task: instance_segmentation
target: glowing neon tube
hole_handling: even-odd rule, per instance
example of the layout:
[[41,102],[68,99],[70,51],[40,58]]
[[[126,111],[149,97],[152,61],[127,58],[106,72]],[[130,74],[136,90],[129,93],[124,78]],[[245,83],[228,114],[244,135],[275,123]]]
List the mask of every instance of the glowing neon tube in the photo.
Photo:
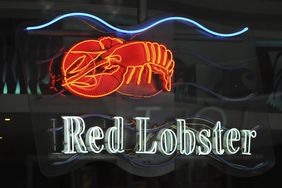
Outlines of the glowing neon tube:
[[213,31],[209,29],[197,22],[191,19],[183,17],[168,17],[160,19],[154,22],[149,25],[142,28],[129,30],[119,28],[94,15],[86,13],[76,12],[72,13],[69,13],[59,16],[48,22],[44,24],[36,26],[27,27],[26,29],[27,31],[38,30],[45,28],[65,18],[74,17],[83,17],[90,18],[97,21],[111,29],[115,31],[127,34],[134,34],[143,32],[154,27],[155,26],[168,21],[179,21],[183,22],[187,24],[192,24],[199,28],[200,29],[212,35],[220,37],[232,37],[240,35],[248,31],[248,27],[243,28],[239,31],[231,33],[221,33]]

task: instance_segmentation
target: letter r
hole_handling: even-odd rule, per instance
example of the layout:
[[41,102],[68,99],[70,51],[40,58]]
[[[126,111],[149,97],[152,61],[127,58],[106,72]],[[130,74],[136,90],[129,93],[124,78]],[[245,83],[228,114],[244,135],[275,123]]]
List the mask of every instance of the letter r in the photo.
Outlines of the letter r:
[[85,123],[83,119],[81,117],[77,116],[62,116],[62,118],[64,121],[64,149],[62,152],[66,154],[74,154],[78,152],[79,153],[87,153],[88,151],[86,149],[85,143],[83,142],[82,135],[84,133],[85,127]]

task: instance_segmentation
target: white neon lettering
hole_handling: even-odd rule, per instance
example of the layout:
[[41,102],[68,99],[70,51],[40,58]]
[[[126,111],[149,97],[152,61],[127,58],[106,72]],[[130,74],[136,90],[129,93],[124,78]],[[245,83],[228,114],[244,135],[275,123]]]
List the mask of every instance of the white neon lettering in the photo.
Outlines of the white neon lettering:
[[136,153],[151,154],[155,154],[157,150],[157,141],[153,141],[151,148],[148,151],[147,148],[147,123],[149,119],[148,117],[136,117],[135,120],[136,120],[137,134],[138,148],[136,152]]
[[188,155],[192,154],[194,152],[196,145],[196,137],[194,132],[188,128],[186,128],[186,121],[183,119],[177,119],[177,130],[178,146],[178,150],[179,150],[181,154]]
[[197,154],[200,155],[209,155],[212,150],[212,144],[209,138],[211,137],[211,130],[209,129],[205,129],[201,130],[198,134],[197,132],[197,141],[199,142],[200,146],[197,147]]
[[256,137],[257,136],[257,132],[254,130],[241,130],[242,138],[241,144],[242,152],[243,155],[251,155],[251,139]]
[[224,135],[223,142],[224,147],[227,154],[235,154],[241,149],[237,146],[238,147],[234,147],[233,142],[240,141],[240,131],[238,129],[234,128],[227,130]]
[[98,146],[97,147],[96,141],[98,140],[102,140],[104,137],[104,133],[102,129],[100,127],[97,126],[89,128],[86,134],[86,145],[88,150],[95,153],[99,153],[104,149],[104,145]]
[[114,119],[114,123],[115,125],[107,130],[105,136],[105,144],[106,150],[110,153],[120,153],[124,152],[123,135],[124,119],[121,117],[117,117],[117,116],[112,119]]
[[[174,129],[175,125],[171,128],[162,128],[157,134],[147,129],[149,117],[136,117],[136,148],[135,153],[148,154],[154,154],[158,151],[165,155],[171,155],[177,151],[179,154],[186,155],[190,155],[194,153],[197,155],[208,155],[212,152],[217,155],[222,155],[225,153],[229,155],[237,154],[240,150],[242,155],[251,155],[251,147],[253,139],[257,137],[257,132],[254,130],[238,130],[237,128],[223,129],[220,121],[216,122],[215,126],[199,130],[193,127],[189,128],[189,125],[185,119],[176,119],[176,132]],[[114,126],[107,129],[105,133],[103,129],[99,126],[89,127],[87,131],[85,131],[85,122],[80,116],[62,116],[64,133],[64,143],[63,152],[64,154],[87,153],[101,153],[104,149],[109,153],[122,153],[125,151],[124,128],[124,118],[117,116],[113,118],[114,122]]]
[[218,121],[213,129],[212,139],[213,143],[212,141],[213,146],[213,150],[212,150],[214,154],[218,155],[222,155],[224,154],[224,150],[222,146],[222,135],[223,129],[221,127],[221,123],[222,122]]
[[77,116],[62,116],[62,118],[64,121],[64,148],[63,153],[67,154],[82,153],[87,153],[86,147],[82,139],[82,134],[83,134],[85,129],[85,125],[84,121],[81,117]]
[[176,151],[177,147],[177,137],[173,130],[169,129],[162,129],[158,134],[157,138],[159,142],[158,143],[158,150],[162,153],[166,155],[171,155]]

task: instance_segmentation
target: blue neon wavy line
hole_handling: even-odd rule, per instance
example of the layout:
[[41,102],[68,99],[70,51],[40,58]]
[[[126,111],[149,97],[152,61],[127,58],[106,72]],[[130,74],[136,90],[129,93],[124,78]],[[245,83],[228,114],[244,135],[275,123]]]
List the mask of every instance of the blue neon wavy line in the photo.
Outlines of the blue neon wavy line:
[[73,12],[75,13],[70,13],[64,14],[55,18],[52,20],[44,24],[36,26],[27,27],[26,30],[29,31],[42,29],[51,25],[65,18],[72,17],[80,16],[81,17],[87,17],[95,20],[103,24],[109,28],[118,32],[129,34],[134,34],[143,32],[155,26],[168,21],[184,21],[185,23],[192,24],[196,26],[202,30],[210,34],[221,37],[232,37],[240,35],[248,31],[248,27],[246,27],[239,31],[231,33],[221,33],[213,31],[205,27],[199,23],[191,19],[183,17],[168,17],[161,19],[160,19],[145,27],[138,29],[129,30],[123,29],[117,27],[112,25],[104,20],[96,16],[91,14],[78,12]]

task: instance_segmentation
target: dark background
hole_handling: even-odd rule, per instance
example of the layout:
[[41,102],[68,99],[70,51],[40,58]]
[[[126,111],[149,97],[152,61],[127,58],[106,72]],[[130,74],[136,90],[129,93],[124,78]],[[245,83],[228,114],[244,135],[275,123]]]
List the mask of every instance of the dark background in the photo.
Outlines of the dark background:
[[[93,1],[85,0],[80,2],[63,0],[57,1],[8,1],[0,0],[0,21],[1,25],[0,48],[0,67],[1,71],[0,78],[0,169],[0,187],[126,187],[237,187],[260,188],[270,186],[279,186],[281,175],[282,162],[281,158],[282,152],[281,106],[280,95],[282,88],[280,81],[281,70],[282,36],[282,2],[274,0],[254,0],[246,1],[242,0],[230,1],[219,0],[215,2],[209,1],[162,0],[144,1],[118,0],[114,1],[106,0]],[[31,117],[29,111],[28,95],[39,94],[36,80],[40,80],[40,76],[32,80],[28,90],[26,84],[25,69],[21,53],[22,53],[24,46],[18,44],[25,35],[21,33],[26,26],[41,23],[63,13],[75,11],[103,14],[109,21],[113,20],[118,25],[132,25],[140,23],[150,18],[165,15],[175,15],[204,20],[211,23],[227,26],[236,29],[247,25],[251,30],[251,35],[253,39],[253,46],[258,59],[258,65],[260,69],[262,91],[259,95],[267,101],[271,95],[276,94],[274,102],[268,103],[267,109],[270,120],[273,146],[275,157],[275,166],[264,174],[253,177],[242,178],[234,177],[225,173],[210,165],[204,166],[199,162],[184,166],[177,170],[161,177],[145,178],[132,175],[110,163],[104,162],[95,162],[62,176],[54,177],[47,177],[42,174],[37,161]],[[207,25],[212,28],[213,24]],[[55,34],[50,31],[51,36]]]

